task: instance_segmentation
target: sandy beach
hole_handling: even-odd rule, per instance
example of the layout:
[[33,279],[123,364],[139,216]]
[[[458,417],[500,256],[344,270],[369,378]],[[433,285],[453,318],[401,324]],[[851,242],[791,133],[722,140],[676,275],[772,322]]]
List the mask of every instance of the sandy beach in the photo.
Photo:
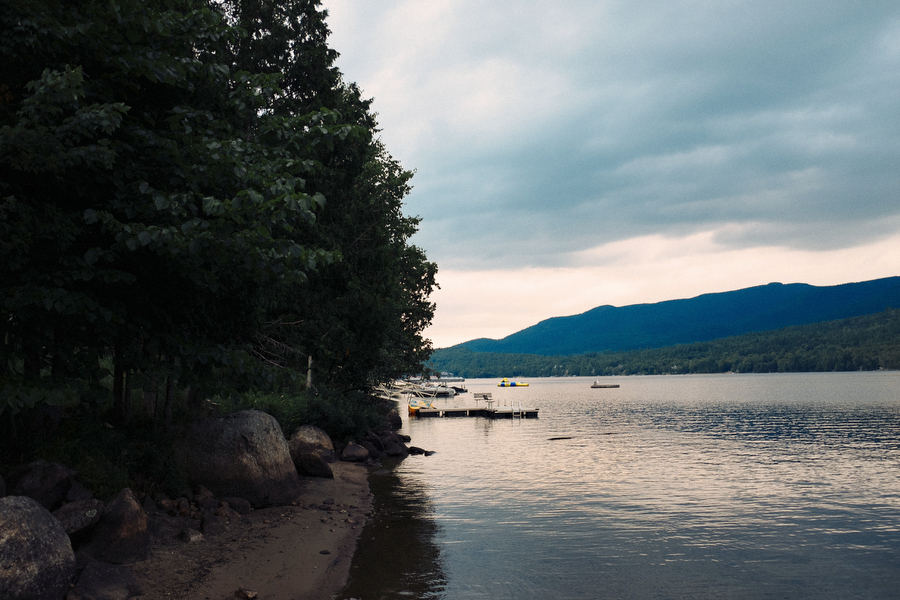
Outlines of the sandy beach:
[[151,519],[155,531],[153,548],[148,559],[130,566],[142,588],[144,600],[221,600],[237,598],[256,598],[260,600],[329,600],[346,586],[351,560],[364,523],[372,505],[367,479],[368,469],[361,464],[339,462],[332,464],[335,479],[302,478],[304,488],[300,504],[257,510],[229,522],[224,533],[208,535],[195,542],[185,542],[178,538],[179,527],[173,519],[161,516]]

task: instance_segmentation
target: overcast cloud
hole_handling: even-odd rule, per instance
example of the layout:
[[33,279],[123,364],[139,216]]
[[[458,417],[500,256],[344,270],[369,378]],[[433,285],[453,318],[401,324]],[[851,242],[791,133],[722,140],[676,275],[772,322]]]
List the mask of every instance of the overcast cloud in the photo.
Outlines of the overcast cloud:
[[325,0],[340,70],[373,98],[387,149],[416,175],[405,212],[424,218],[415,240],[440,267],[436,323],[427,333],[439,348],[477,337],[502,337],[548,317],[578,313],[599,305],[651,302],[780,281],[828,285],[900,274],[900,6],[897,2],[777,1],[565,1],[561,2],[438,0]]

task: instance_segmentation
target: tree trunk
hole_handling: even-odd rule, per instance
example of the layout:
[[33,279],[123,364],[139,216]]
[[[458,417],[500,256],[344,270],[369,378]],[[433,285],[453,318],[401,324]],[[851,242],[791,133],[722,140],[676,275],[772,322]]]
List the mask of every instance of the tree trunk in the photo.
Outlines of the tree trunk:
[[[172,422],[172,413],[174,400],[175,386],[176,379],[174,373],[170,373],[167,380],[166,391],[166,395],[164,407],[164,427],[167,432],[171,432]],[[174,358],[170,362],[173,371],[174,369]]]
[[123,355],[123,341],[120,339],[116,341],[114,352],[113,395],[113,406],[115,418],[119,424],[123,424],[127,423],[129,415],[129,393]]

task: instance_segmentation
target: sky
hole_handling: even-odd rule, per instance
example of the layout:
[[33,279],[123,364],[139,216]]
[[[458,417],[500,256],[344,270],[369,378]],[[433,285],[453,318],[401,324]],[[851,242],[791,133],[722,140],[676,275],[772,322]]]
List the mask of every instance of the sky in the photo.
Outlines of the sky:
[[481,337],[499,339],[550,317],[577,314],[598,306],[650,303],[777,282],[831,285],[900,275],[900,4],[896,0],[857,2],[829,0],[563,0],[554,3],[532,0],[324,0],[338,68],[371,99],[388,152],[415,173],[403,213],[423,219],[413,240],[439,268],[435,319],[425,333],[437,349]]

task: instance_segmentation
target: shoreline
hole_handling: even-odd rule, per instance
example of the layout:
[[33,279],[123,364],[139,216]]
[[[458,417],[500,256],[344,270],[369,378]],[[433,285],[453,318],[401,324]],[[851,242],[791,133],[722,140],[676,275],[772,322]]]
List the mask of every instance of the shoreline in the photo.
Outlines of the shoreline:
[[[244,597],[260,600],[330,600],[347,586],[352,559],[364,525],[372,510],[372,497],[368,482],[369,468],[364,464],[338,461],[332,464],[334,479],[303,477],[302,504],[260,509],[229,522],[224,533],[207,536],[197,542],[184,542],[178,538],[179,526],[173,518],[155,514],[149,518],[155,535],[148,559],[129,565],[143,591],[143,600],[221,600]],[[241,595],[242,588],[251,594]]]

